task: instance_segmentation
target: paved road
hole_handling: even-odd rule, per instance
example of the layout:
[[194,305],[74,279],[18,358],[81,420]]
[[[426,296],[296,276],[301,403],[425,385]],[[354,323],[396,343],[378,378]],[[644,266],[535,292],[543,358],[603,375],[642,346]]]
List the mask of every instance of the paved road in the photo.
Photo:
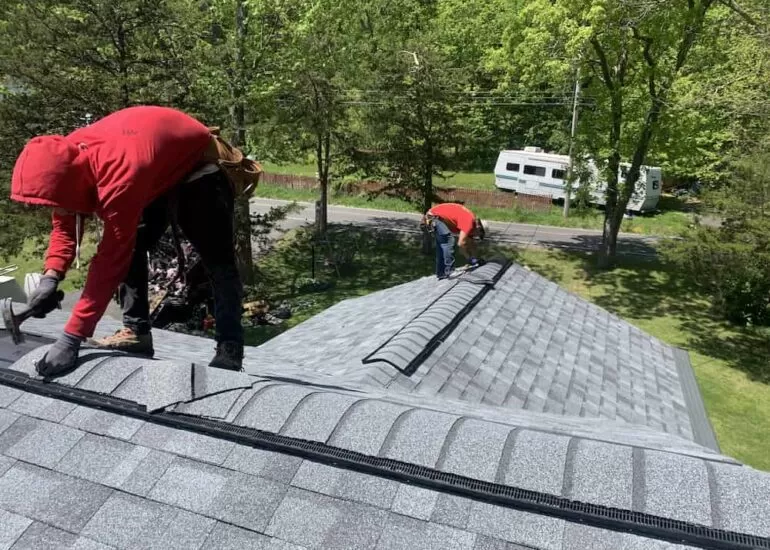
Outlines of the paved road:
[[[589,251],[596,250],[601,240],[601,231],[504,222],[490,222],[490,240],[497,242],[525,246],[567,249]],[[420,215],[416,214],[330,205],[328,211],[329,223],[349,223],[355,225],[417,234]],[[644,256],[655,256],[653,245],[657,241],[654,237],[623,233],[619,236],[618,249],[619,253]],[[310,203],[299,203],[301,210],[291,214],[282,224],[282,229],[290,229],[314,222],[314,206]],[[256,198],[251,201],[251,213],[266,213],[272,206],[284,205],[289,201]]]

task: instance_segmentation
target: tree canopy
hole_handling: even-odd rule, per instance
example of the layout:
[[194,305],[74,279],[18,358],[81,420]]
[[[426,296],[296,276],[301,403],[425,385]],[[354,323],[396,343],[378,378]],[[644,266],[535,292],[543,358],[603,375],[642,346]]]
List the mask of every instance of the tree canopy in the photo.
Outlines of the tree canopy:
[[[180,107],[208,124],[222,126],[245,151],[262,160],[314,160],[324,201],[329,189],[347,173],[383,179],[387,191],[414,198],[415,209],[425,210],[432,197],[432,176],[458,169],[490,171],[500,149],[533,145],[566,154],[570,141],[572,91],[577,78],[582,86],[577,144],[578,156],[592,156],[602,166],[608,188],[603,255],[610,260],[615,251],[615,240],[632,187],[618,180],[618,163],[631,163],[630,180],[642,164],[660,165],[671,182],[699,181],[714,188],[730,184],[731,163],[749,149],[767,145],[770,106],[770,15],[763,0],[526,0],[475,2],[456,0],[135,0],[24,0],[0,5],[0,176],[0,186],[7,189],[10,166],[26,140],[40,133],[65,133],[124,106],[150,103]],[[2,198],[0,213],[27,216]]]

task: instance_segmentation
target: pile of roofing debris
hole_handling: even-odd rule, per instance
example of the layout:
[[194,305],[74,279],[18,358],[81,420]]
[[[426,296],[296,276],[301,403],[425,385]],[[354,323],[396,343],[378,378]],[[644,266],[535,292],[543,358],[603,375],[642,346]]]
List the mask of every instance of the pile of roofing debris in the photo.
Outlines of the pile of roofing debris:
[[[179,332],[203,336],[215,327],[213,294],[200,257],[189,242],[180,236],[176,244],[172,233],[169,229],[150,253],[148,285],[151,320],[154,327]],[[244,303],[244,326],[279,325],[292,316],[292,309],[286,301],[273,306],[265,300]],[[180,275],[180,255],[183,256],[182,272]]]

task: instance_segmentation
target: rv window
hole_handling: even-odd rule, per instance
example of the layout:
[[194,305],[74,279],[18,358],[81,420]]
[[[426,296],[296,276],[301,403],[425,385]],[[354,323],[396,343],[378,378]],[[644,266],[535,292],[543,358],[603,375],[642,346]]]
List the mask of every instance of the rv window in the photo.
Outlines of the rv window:
[[546,175],[546,171],[545,167],[526,165],[524,167],[524,174],[544,177]]
[[552,172],[552,178],[564,180],[566,176],[566,174],[565,170],[557,169],[553,169]]
[[521,166],[517,163],[507,163],[506,166],[506,170],[509,171],[515,172],[519,172]]

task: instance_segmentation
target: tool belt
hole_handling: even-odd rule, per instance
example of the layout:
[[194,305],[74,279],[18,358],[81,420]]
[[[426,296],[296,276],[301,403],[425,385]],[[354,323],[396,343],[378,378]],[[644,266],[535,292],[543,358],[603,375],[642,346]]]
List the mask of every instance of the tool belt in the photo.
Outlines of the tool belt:
[[232,186],[235,197],[243,195],[250,197],[256,188],[263,170],[260,164],[246,157],[240,149],[234,147],[221,136],[219,127],[208,127],[211,134],[211,141],[204,154],[204,162],[216,164],[226,176]]

